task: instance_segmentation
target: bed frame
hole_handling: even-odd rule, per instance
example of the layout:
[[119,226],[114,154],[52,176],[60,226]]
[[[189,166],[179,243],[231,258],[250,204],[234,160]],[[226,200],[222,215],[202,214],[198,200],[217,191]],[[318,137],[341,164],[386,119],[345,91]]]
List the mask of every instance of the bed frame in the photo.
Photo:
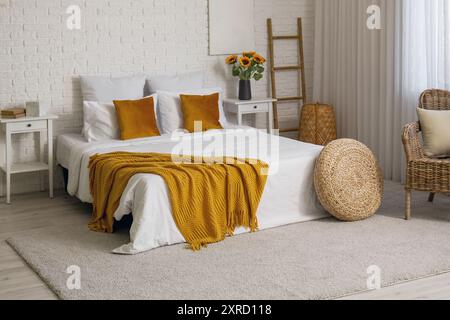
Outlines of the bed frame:
[[69,173],[68,169],[65,168],[60,165],[58,165],[62,170],[63,177],[64,181],[64,187],[67,192],[68,183],[68,179]]

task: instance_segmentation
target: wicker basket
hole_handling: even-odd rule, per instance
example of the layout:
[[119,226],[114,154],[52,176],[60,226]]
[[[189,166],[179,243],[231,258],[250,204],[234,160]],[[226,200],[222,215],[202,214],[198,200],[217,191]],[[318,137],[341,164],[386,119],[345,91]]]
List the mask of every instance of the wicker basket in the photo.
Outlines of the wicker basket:
[[299,140],[303,142],[319,145],[326,145],[332,141],[337,139],[336,120],[333,106],[318,103],[316,104],[307,104],[303,106],[301,113]]

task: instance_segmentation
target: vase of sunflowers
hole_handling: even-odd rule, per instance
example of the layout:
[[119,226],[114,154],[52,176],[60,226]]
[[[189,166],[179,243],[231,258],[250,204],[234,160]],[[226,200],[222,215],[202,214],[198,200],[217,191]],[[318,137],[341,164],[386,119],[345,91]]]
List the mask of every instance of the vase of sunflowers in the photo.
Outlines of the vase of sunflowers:
[[232,75],[240,78],[239,85],[239,100],[252,100],[251,85],[251,80],[253,79],[257,81],[261,80],[263,78],[263,74],[265,70],[264,65],[266,61],[264,57],[255,52],[244,52],[242,56],[232,55],[226,58],[226,63],[232,67]]

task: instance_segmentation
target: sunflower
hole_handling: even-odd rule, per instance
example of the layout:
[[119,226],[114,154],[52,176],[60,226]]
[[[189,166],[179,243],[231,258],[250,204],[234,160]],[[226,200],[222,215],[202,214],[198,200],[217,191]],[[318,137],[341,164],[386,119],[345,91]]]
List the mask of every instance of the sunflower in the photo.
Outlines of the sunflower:
[[256,53],[255,51],[251,51],[249,52],[243,52],[243,56],[245,57],[249,57],[249,58],[253,57]]
[[251,66],[251,62],[250,58],[249,58],[245,56],[240,58],[239,57],[239,61],[240,65],[244,68],[247,68]]
[[264,64],[266,61],[266,59],[260,55],[259,54],[255,54],[253,57],[254,61],[258,64]]
[[232,55],[226,58],[226,63],[229,65],[235,64],[238,60],[238,56],[236,55]]

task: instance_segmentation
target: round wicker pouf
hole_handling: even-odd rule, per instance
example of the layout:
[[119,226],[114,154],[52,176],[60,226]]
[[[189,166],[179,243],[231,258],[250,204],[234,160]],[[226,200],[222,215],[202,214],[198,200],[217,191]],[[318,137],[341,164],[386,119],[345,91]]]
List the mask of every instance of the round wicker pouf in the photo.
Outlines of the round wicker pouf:
[[341,139],[330,143],[325,147],[316,163],[315,174],[315,187],[319,200],[325,209],[336,218],[343,221],[357,221],[369,218],[375,214],[381,205],[384,185],[380,168],[377,160],[371,151],[363,144],[357,141],[348,139]]

